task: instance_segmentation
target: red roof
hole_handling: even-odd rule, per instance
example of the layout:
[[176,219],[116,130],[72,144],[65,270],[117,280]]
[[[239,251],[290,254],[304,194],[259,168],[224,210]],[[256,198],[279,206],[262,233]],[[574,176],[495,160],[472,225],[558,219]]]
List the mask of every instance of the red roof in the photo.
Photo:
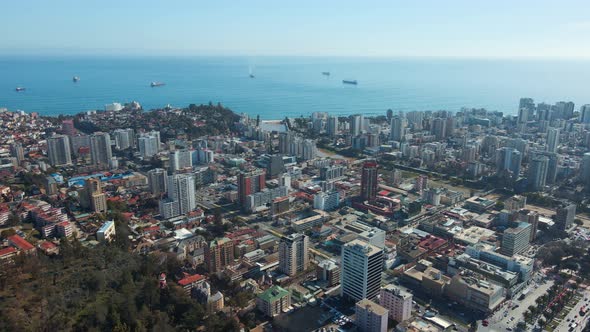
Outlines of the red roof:
[[41,242],[40,247],[43,249],[47,250],[56,248],[57,246],[53,243],[49,241],[46,241],[42,243]]
[[204,279],[205,278],[204,276],[199,274],[194,274],[196,275],[191,275],[184,278],[178,281],[178,284],[182,285],[180,286],[185,286],[196,282]]
[[26,251],[34,249],[34,246],[24,239],[18,235],[13,235],[8,238],[9,242],[13,244],[16,247],[21,250]]
[[14,253],[16,253],[16,249],[12,247],[6,247],[8,248],[0,249],[0,257]]

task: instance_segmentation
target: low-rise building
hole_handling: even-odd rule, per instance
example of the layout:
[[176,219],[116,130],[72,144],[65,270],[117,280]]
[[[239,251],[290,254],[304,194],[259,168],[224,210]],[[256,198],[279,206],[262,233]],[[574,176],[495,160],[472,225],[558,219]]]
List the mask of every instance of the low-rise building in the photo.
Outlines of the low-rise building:
[[271,287],[262,293],[258,295],[256,301],[256,305],[259,310],[266,315],[270,317],[276,316],[283,312],[285,312],[289,309],[291,305],[291,301],[290,292],[286,290],[279,286],[276,285]]
[[114,239],[116,234],[114,221],[110,220],[112,221],[106,221],[99,229],[96,234],[98,240],[102,242],[110,242]]

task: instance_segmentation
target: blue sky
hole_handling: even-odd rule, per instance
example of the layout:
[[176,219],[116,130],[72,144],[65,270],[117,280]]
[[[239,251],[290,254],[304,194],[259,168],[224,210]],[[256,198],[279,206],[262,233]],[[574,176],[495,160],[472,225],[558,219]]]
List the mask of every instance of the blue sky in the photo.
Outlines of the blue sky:
[[167,1],[137,0],[1,0],[0,5],[0,53],[17,54],[31,53],[58,54],[230,55],[433,56],[492,57],[590,57],[590,0],[431,0],[395,1],[301,0],[297,1],[265,0],[171,0]]

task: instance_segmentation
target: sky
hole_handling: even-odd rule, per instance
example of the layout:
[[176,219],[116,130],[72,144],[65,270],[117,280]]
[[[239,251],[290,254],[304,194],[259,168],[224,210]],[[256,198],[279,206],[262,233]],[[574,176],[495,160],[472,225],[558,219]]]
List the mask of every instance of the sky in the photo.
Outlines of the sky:
[[2,0],[0,4],[0,54],[20,54],[207,55],[356,56],[537,57],[590,58],[590,0],[368,0],[297,0],[158,0]]

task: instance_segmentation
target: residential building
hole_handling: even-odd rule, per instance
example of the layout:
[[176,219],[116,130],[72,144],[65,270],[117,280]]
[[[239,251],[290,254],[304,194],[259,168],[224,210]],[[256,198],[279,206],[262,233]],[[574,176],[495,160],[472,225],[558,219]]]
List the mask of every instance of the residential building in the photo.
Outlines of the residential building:
[[115,225],[114,221],[110,220],[112,221],[106,221],[98,230],[96,234],[98,240],[102,242],[110,242],[115,239],[116,233]]
[[389,317],[399,323],[411,318],[412,305],[412,294],[394,285],[388,285],[380,290],[380,304],[383,308],[388,309]]
[[205,248],[205,263],[207,268],[210,273],[215,273],[220,272],[229,264],[233,263],[234,259],[234,242],[227,238],[220,238],[210,242]]
[[521,222],[518,227],[506,229],[503,234],[502,239],[501,251],[503,255],[511,256],[521,253],[525,251],[529,248],[530,239],[531,235],[531,225],[527,223]]
[[290,276],[294,276],[306,270],[309,264],[308,251],[308,238],[305,234],[296,233],[282,237],[279,243],[279,270],[284,273]]
[[368,299],[362,299],[355,304],[355,312],[356,316],[355,320],[355,324],[360,332],[387,332],[388,324],[388,310]]
[[274,317],[282,313],[287,311],[291,306],[291,299],[290,292],[277,285],[274,285],[262,293],[257,296],[256,301],[256,305],[257,309],[267,316]]
[[167,192],[167,185],[168,179],[166,170],[161,168],[156,168],[148,171],[148,180],[150,191],[155,195],[160,195]]
[[368,160],[363,163],[361,177],[361,198],[365,201],[373,202],[376,199],[378,182],[378,177],[377,164],[375,160]]
[[90,135],[90,144],[91,160],[93,164],[101,168],[106,168],[110,165],[112,157],[111,141],[108,133],[96,132]]
[[340,268],[333,260],[327,259],[318,263],[316,270],[316,276],[318,280],[326,283],[326,287],[332,287],[340,283]]

